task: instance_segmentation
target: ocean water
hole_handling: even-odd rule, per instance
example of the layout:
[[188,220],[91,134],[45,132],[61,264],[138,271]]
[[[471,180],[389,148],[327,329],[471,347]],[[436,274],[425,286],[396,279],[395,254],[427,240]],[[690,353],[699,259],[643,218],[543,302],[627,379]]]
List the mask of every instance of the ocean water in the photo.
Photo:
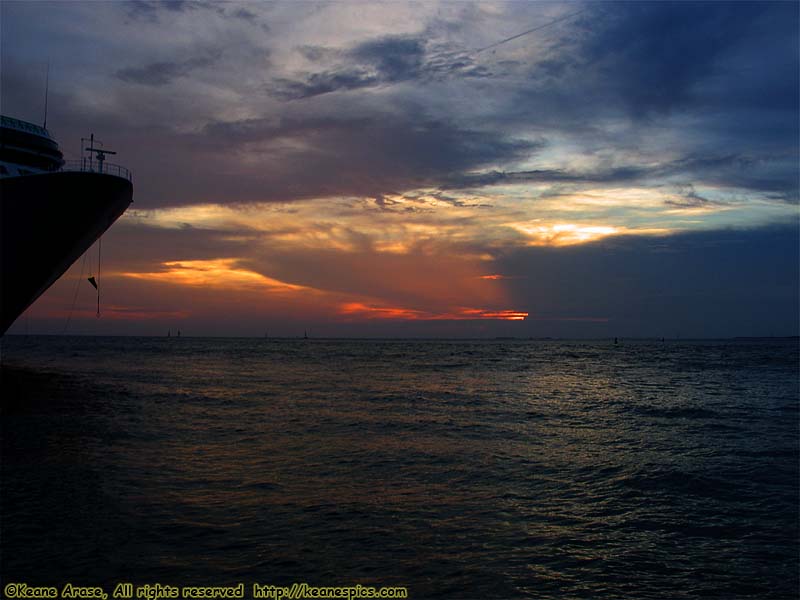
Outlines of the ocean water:
[[407,586],[410,598],[796,598],[798,594],[800,482],[798,340],[665,342],[417,341],[11,337],[2,340],[2,486],[0,490],[0,573],[2,581],[44,585],[113,585],[118,582],[188,585],[275,584]]

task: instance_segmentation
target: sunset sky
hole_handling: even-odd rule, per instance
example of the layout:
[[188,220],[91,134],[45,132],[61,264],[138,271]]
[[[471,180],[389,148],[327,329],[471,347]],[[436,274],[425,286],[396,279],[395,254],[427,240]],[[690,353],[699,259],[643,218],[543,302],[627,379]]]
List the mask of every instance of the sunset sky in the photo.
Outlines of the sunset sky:
[[96,320],[94,290],[84,279],[98,271],[96,245],[17,321],[9,333],[137,334],[232,335],[316,336],[579,337],[629,336],[704,337],[798,334],[799,3],[419,2],[2,2],[1,105],[3,114],[42,123],[46,66],[50,62],[48,127],[68,159],[79,157],[80,138],[93,132],[134,175],[134,204],[102,239],[101,318]]

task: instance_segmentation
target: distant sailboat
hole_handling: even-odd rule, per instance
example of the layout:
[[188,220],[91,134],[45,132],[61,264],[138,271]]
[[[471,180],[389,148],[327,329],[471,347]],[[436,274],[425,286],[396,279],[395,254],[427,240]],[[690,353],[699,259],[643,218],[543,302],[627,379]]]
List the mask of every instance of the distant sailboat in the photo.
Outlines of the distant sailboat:
[[308,338],[307,330],[304,330],[304,338],[302,338],[307,340]]
[[171,329],[168,329],[168,333],[167,336],[168,338],[171,337]]

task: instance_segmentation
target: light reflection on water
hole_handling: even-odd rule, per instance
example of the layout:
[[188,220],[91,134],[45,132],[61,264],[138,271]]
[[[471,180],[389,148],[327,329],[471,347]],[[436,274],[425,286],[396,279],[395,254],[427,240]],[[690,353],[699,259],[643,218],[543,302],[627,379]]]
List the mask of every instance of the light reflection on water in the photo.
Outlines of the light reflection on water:
[[238,582],[407,585],[418,598],[613,597],[796,597],[798,582],[798,350],[796,341],[759,343],[627,343],[617,347],[604,342],[411,342],[11,337],[3,341],[4,362],[15,368],[3,376],[2,579],[44,584],[71,581],[90,585],[122,581],[220,585]]

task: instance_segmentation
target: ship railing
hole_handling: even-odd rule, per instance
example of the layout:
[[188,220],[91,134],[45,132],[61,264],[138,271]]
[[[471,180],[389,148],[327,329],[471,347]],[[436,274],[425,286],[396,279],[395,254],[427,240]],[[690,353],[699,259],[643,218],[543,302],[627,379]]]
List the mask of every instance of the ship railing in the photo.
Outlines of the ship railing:
[[96,160],[91,161],[87,159],[79,160],[66,160],[59,171],[75,171],[100,173],[112,175],[126,179],[132,182],[132,174],[130,170],[120,165],[106,162],[100,163]]
[[15,118],[2,115],[0,118],[0,126],[20,130],[25,131],[49,138],[51,137],[49,133],[45,128]]

